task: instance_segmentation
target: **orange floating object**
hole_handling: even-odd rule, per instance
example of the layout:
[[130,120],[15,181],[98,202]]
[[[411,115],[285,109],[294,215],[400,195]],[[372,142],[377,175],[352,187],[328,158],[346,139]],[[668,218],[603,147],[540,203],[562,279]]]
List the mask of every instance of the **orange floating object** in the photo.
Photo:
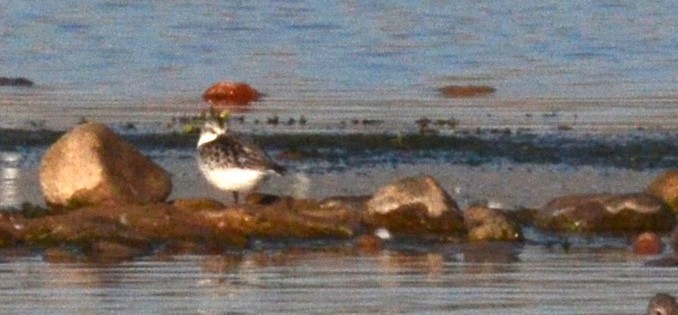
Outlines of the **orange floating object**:
[[446,97],[457,98],[472,97],[490,94],[495,92],[496,90],[494,87],[481,85],[477,86],[471,85],[462,86],[458,85],[451,85],[437,89]]
[[660,254],[663,250],[663,243],[660,237],[656,233],[650,232],[645,232],[636,237],[633,246],[633,250],[636,255],[656,255]]
[[246,105],[251,102],[258,101],[262,94],[248,84],[241,82],[237,82],[219,81],[204,92],[202,96],[203,100],[215,106],[242,105]]

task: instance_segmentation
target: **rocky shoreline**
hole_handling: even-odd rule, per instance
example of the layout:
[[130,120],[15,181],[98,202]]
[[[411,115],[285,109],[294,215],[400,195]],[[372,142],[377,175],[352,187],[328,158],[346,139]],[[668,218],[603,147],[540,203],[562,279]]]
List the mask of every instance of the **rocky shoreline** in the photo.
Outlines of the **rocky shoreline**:
[[[165,201],[171,189],[171,182],[154,163],[137,152],[133,145],[103,125],[89,122],[58,138],[46,153],[41,166],[41,183],[49,207],[45,210],[28,207],[22,211],[2,210],[0,218],[0,245],[4,248],[26,248],[41,249],[45,254],[81,259],[130,259],[155,253],[160,249],[181,253],[201,253],[222,250],[248,248],[255,240],[334,240],[349,241],[355,246],[379,250],[385,243],[406,239],[459,243],[470,242],[524,242],[523,228],[535,228],[550,233],[601,235],[633,235],[644,232],[665,234],[675,227],[678,208],[678,170],[666,170],[646,191],[628,194],[607,194],[558,196],[539,209],[496,209],[481,205],[474,205],[462,210],[432,175],[397,179],[369,196],[339,196],[323,200],[295,199],[291,197],[251,194],[245,204],[227,205],[208,199],[184,199]],[[310,148],[319,144],[309,141]]]

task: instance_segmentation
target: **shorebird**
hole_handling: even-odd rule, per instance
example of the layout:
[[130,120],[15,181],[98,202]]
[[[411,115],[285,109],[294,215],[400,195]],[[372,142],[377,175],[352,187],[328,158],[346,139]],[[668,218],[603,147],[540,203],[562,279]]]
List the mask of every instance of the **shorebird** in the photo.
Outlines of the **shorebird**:
[[678,315],[678,304],[675,298],[670,295],[662,293],[658,293],[650,301],[647,310],[647,315]]
[[232,192],[236,205],[239,201],[239,193],[248,193],[255,189],[269,174],[283,174],[285,169],[271,160],[265,152],[256,146],[242,141],[229,133],[228,127],[220,117],[213,117],[206,121],[202,129],[197,145],[199,169],[210,183],[221,190]]

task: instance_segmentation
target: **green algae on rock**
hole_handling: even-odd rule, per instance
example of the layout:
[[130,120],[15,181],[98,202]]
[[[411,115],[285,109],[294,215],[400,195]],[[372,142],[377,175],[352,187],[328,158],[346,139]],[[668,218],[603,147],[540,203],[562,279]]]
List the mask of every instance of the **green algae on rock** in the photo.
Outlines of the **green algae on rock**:
[[647,192],[663,200],[667,203],[674,213],[678,215],[678,170],[667,170],[658,176],[650,185]]
[[555,198],[542,207],[538,212],[535,219],[537,225],[548,230],[567,232],[586,232],[603,233],[607,232],[618,233],[638,231],[647,231],[666,232],[671,230],[676,224],[676,217],[661,200],[649,194],[637,193],[629,194],[605,194],[573,195]]

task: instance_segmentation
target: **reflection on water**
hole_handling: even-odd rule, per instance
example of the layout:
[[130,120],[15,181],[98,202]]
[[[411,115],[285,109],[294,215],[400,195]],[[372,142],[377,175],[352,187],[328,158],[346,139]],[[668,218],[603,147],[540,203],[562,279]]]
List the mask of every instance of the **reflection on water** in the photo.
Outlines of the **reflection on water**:
[[36,152],[26,154],[16,151],[0,151],[0,208],[16,207],[25,202],[30,202],[35,204],[39,204],[43,201],[37,175]]
[[169,314],[241,312],[256,313],[287,312],[294,313],[453,312],[457,314],[496,313],[509,314],[641,314],[650,296],[659,291],[675,292],[675,269],[650,269],[643,267],[641,261],[622,250],[580,250],[567,253],[538,246],[519,247],[495,244],[496,248],[450,245],[431,246],[410,244],[408,248],[395,248],[376,252],[364,253],[351,248],[266,250],[210,256],[186,256],[132,262],[116,265],[52,264],[33,258],[4,258],[0,266],[0,311],[6,313],[40,313],[48,310],[69,313],[158,313]]
[[[0,126],[15,126],[29,120],[46,121],[47,126],[72,124],[82,116],[109,121],[154,121],[201,108],[200,93],[219,79],[248,81],[268,95],[254,113],[304,115],[310,120],[347,120],[363,117],[392,120],[407,117],[458,118],[464,123],[498,126],[541,123],[522,119],[527,112],[537,117],[546,112],[565,112],[562,123],[569,122],[573,113],[579,113],[579,123],[599,128],[642,125],[671,125],[676,116],[675,64],[677,7],[669,0],[654,1],[647,5],[626,1],[612,3],[595,1],[499,2],[488,4],[475,1],[400,1],[378,2],[340,1],[335,3],[251,1],[247,3],[166,1],[141,5],[130,1],[79,0],[42,5],[12,0],[0,6],[0,53],[3,57],[1,75],[28,77],[37,83],[33,89],[0,89],[0,105],[3,109]],[[481,100],[441,99],[435,89],[445,85],[487,84],[497,88],[497,94]]]
[[21,155],[15,152],[8,152],[2,151],[0,154],[0,207],[14,206],[22,202],[19,199],[19,187],[16,185],[20,174],[20,169],[17,167],[21,159]]

